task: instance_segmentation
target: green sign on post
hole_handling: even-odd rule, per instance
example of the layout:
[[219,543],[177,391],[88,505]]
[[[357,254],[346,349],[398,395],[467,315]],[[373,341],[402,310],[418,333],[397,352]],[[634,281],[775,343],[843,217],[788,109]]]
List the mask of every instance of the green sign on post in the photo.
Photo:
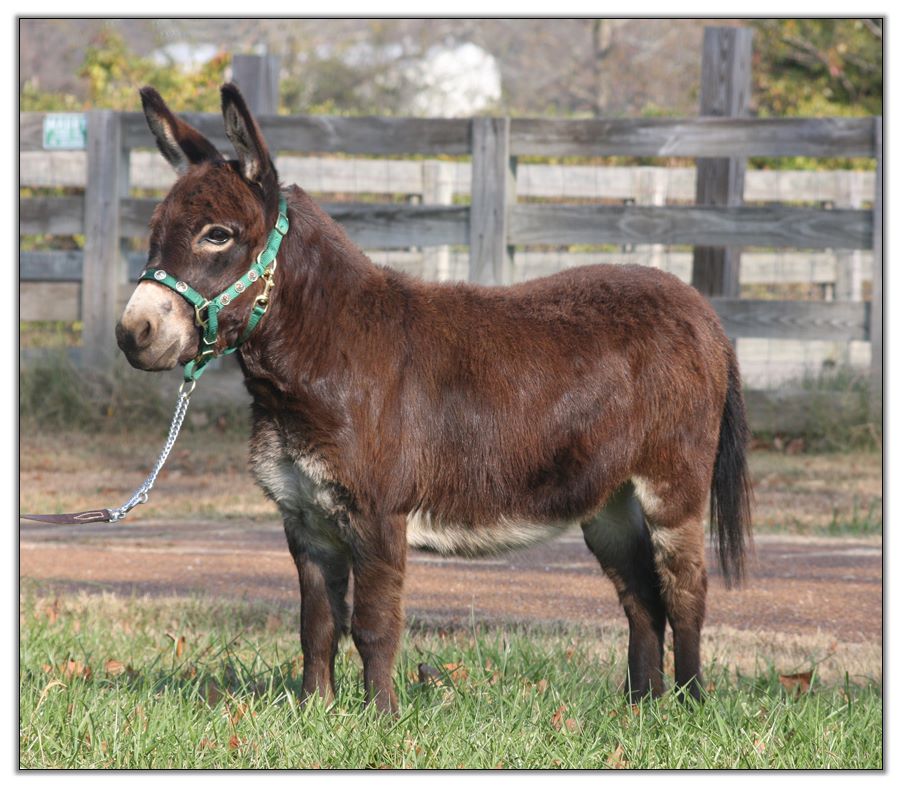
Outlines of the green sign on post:
[[51,113],[44,116],[43,124],[43,149],[48,150],[82,150],[86,148],[87,126],[85,113]]

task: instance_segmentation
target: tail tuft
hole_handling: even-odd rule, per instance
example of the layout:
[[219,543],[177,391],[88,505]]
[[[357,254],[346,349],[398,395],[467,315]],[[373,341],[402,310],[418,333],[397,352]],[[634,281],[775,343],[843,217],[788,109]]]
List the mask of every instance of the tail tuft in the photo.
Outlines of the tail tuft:
[[728,588],[742,583],[745,576],[745,554],[751,539],[751,487],[746,458],[746,452],[750,436],[737,363],[734,355],[730,363],[727,395],[724,407],[710,494],[711,520],[711,534],[717,550],[721,568]]

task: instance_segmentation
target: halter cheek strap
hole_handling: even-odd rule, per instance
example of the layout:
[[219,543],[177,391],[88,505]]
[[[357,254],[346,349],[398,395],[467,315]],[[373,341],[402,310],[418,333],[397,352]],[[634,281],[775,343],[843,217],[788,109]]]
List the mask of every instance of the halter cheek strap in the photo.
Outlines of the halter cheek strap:
[[[267,310],[281,241],[288,231],[287,205],[284,196],[280,196],[278,220],[268,237],[266,245],[247,272],[223,292],[209,300],[185,282],[177,279],[160,268],[147,268],[140,277],[139,281],[148,280],[157,282],[175,291],[191,304],[195,312],[195,321],[203,330],[201,349],[197,356],[186,364],[184,374],[185,381],[193,381],[199,378],[209,361],[218,356],[233,353],[249,338]],[[256,297],[247,323],[236,344],[221,351],[216,351],[219,327],[219,312],[244,293],[261,278],[265,281],[263,292]]]

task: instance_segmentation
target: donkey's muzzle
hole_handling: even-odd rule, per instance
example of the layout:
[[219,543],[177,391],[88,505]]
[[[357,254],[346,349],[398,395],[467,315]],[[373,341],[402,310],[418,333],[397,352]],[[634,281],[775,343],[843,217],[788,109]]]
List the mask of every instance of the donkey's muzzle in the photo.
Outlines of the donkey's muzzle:
[[143,318],[130,323],[123,319],[116,326],[115,332],[118,345],[132,366],[142,370],[159,370],[170,369],[177,365],[181,342],[160,336],[158,328],[153,321]]
[[192,311],[179,296],[154,282],[141,282],[134,292],[115,330],[116,338],[119,346],[132,366],[145,371],[155,371],[172,369],[181,361],[189,359],[195,354],[198,339]]

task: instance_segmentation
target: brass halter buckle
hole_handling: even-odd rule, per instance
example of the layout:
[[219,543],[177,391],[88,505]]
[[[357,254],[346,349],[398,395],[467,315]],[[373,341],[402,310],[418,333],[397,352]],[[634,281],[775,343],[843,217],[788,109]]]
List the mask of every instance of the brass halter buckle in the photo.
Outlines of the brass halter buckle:
[[262,275],[264,282],[264,288],[262,293],[255,298],[255,303],[266,309],[268,305],[271,291],[274,286],[274,274],[277,267],[277,259],[274,259],[271,265],[266,269]]
[[194,305],[195,317],[195,324],[200,328],[206,330],[208,321],[207,317],[202,317],[202,313],[206,315],[210,303],[208,299],[201,305]]

